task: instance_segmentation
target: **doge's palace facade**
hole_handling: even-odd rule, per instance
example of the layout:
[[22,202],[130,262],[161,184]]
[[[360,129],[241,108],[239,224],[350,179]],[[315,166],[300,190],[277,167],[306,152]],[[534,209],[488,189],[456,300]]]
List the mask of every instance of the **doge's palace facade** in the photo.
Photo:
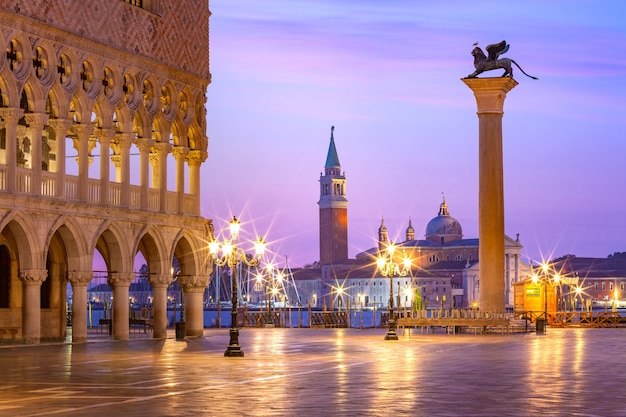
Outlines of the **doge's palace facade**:
[[[71,282],[73,297],[73,341],[87,339],[87,286],[94,276],[93,261],[97,250],[106,263],[106,273],[113,290],[113,336],[117,339],[129,338],[129,286],[134,277],[134,260],[139,251],[147,261],[153,293],[154,337],[165,338],[167,325],[166,289],[172,280],[172,264],[179,266],[178,280],[185,293],[186,335],[199,337],[203,331],[202,292],[207,285],[211,266],[207,261],[206,243],[212,232],[211,221],[200,217],[200,167],[207,157],[205,93],[210,82],[209,61],[209,0],[32,0],[27,2],[0,0],[0,340],[31,343],[66,338],[66,284]],[[168,175],[173,185],[168,191]]]

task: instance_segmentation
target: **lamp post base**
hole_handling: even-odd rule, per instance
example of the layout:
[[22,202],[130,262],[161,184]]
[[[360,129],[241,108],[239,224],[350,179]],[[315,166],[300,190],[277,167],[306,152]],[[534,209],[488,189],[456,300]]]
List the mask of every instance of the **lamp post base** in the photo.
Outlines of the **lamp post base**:
[[225,357],[243,357],[244,353],[241,349],[238,339],[239,331],[237,328],[230,328],[230,342],[224,354]]
[[389,322],[389,327],[384,339],[385,340],[399,340],[398,337],[396,330],[396,326],[395,319],[390,319]]

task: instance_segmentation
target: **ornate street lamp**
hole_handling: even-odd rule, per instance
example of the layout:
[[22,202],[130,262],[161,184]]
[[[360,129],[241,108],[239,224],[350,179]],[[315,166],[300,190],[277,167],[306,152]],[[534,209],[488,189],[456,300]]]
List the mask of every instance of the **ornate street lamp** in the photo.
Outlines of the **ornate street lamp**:
[[230,269],[232,274],[231,278],[232,284],[232,306],[231,317],[230,340],[229,344],[224,354],[227,357],[243,357],[244,355],[238,340],[239,332],[237,325],[237,309],[238,305],[237,284],[237,266],[240,261],[249,266],[257,266],[265,250],[265,243],[262,237],[259,237],[255,243],[255,256],[250,258],[246,254],[242,249],[237,247],[237,239],[241,224],[234,215],[229,225],[230,233],[231,238],[220,243],[217,239],[213,239],[209,244],[209,251],[216,265],[221,266],[227,265]]
[[394,260],[394,255],[396,248],[394,244],[390,243],[384,251],[379,251],[376,263],[377,263],[377,267],[383,277],[390,277],[390,293],[388,305],[389,311],[388,330],[384,340],[398,340],[396,329],[396,321],[394,312],[393,289],[393,276],[407,276],[410,271],[412,263],[411,259],[405,256],[402,263],[402,270],[400,267]]

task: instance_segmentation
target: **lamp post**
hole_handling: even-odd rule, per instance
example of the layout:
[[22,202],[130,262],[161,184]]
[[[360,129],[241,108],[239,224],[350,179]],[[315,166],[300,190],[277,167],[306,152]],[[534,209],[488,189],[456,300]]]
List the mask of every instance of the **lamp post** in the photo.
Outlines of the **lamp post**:
[[[537,328],[537,333],[545,333],[548,316],[548,285],[557,288],[561,285],[561,276],[557,271],[551,276],[549,272],[550,266],[544,262],[541,266],[541,276],[534,271],[531,278],[534,285],[541,284],[544,289],[544,306],[543,319],[538,319]],[[558,305],[558,294],[555,294],[556,298],[556,302]],[[538,320],[542,320],[541,324]]]
[[238,305],[237,284],[237,266],[240,261],[249,266],[257,266],[265,250],[265,242],[260,236],[255,243],[255,256],[249,259],[243,249],[237,247],[237,239],[241,225],[235,216],[229,223],[230,238],[220,243],[217,239],[213,239],[209,244],[209,251],[216,265],[221,266],[227,265],[230,269],[232,273],[231,277],[232,285],[232,305],[231,316],[230,341],[224,354],[227,357],[243,357],[244,355],[238,340],[239,332],[237,325],[237,309]]
[[389,313],[388,328],[387,334],[385,336],[385,340],[398,340],[396,329],[396,323],[394,311],[393,290],[393,276],[407,276],[410,271],[411,265],[412,263],[410,258],[404,256],[402,268],[395,262],[394,255],[396,249],[394,244],[390,243],[385,249],[384,251],[379,251],[376,263],[377,263],[377,267],[383,277],[389,277],[390,281],[390,292],[388,306]]

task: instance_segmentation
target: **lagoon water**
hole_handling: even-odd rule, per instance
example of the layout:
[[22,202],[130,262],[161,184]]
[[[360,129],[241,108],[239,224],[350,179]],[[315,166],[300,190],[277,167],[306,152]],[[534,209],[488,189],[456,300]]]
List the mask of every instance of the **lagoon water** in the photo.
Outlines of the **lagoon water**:
[[[388,309],[384,309],[357,311],[350,311],[350,327],[358,328],[361,327],[361,320],[363,328],[369,328],[379,326],[381,321],[380,317],[381,312],[386,313]],[[204,328],[226,327],[230,327],[231,323],[231,309],[225,308],[220,311],[220,315],[217,310],[204,310]],[[305,307],[300,310],[292,307],[290,315],[288,310],[286,311],[287,319],[286,327],[309,327],[309,311]],[[98,326],[99,320],[105,317],[105,310],[91,310],[91,318],[88,312],[87,325],[90,327]],[[173,328],[175,322],[180,320],[180,311],[168,310],[168,326]],[[221,327],[219,323],[218,316],[221,320]],[[281,308],[281,315],[284,313]]]

